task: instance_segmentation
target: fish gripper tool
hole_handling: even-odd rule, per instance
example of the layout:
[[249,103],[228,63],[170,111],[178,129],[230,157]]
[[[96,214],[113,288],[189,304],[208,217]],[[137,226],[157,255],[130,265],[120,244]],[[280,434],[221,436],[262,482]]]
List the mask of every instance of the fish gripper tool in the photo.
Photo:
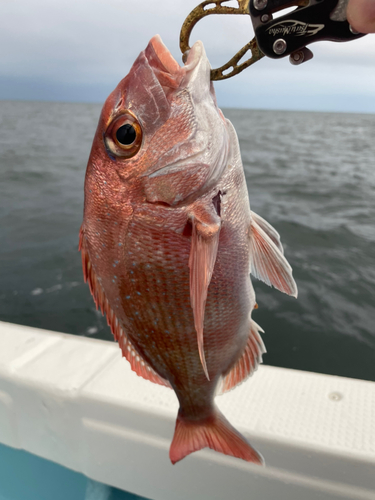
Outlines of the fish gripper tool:
[[[225,5],[228,0],[205,0],[194,9],[187,17],[182,27],[180,37],[180,47],[183,54],[190,49],[189,40],[192,29],[199,20],[209,15],[218,14],[235,14],[249,15],[252,21],[255,37],[249,42],[231,59],[225,64],[219,68],[211,70],[211,80],[222,80],[232,77],[265,56],[276,59],[288,56],[292,64],[297,65],[307,61],[313,57],[312,51],[305,46],[318,41],[332,41],[336,42],[351,41],[365,35],[354,30],[346,19],[346,12],[348,0],[237,0],[238,8]],[[239,63],[248,51],[252,54],[245,62]]]

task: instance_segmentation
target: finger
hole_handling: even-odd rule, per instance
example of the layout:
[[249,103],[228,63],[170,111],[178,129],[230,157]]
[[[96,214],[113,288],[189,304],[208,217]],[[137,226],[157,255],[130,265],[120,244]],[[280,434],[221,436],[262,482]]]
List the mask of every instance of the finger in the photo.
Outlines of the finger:
[[347,18],[352,27],[356,30],[361,33],[371,33],[375,32],[375,0],[349,0],[347,12]]

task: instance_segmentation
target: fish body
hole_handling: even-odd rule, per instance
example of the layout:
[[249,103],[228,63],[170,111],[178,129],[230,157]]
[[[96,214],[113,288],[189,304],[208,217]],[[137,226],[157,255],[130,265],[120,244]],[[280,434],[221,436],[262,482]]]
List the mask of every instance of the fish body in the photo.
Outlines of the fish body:
[[262,463],[262,458],[216,408],[214,401],[216,392],[229,390],[248,377],[257,367],[265,350],[260,334],[261,329],[250,317],[256,303],[249,273],[291,295],[297,294],[290,267],[284,257],[278,233],[265,221],[251,211],[236,133],[233,127],[218,108],[210,76],[210,67],[201,42],[194,44],[184,66],[180,67],[157,35],[136,60],[130,72],[107,99],[101,114],[86,172],[84,218],[79,238],[84,274],[97,305],[101,308],[124,355],[139,376],[174,389],[180,404],[170,455],[173,464],[192,452],[206,447],[256,463]]

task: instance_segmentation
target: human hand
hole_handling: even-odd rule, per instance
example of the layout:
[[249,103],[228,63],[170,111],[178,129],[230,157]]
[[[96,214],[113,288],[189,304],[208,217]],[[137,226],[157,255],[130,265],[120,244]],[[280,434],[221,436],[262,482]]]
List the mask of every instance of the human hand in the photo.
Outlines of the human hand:
[[375,33],[375,0],[349,0],[347,11],[347,17],[348,21],[352,27],[356,30],[361,33]]

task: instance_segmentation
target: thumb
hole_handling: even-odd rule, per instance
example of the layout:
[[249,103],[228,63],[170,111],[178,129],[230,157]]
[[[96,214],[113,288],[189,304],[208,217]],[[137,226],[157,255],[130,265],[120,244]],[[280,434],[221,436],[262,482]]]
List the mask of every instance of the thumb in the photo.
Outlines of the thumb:
[[361,33],[371,33],[375,32],[375,0],[349,0],[347,11],[347,17],[348,21],[352,27],[356,30]]

